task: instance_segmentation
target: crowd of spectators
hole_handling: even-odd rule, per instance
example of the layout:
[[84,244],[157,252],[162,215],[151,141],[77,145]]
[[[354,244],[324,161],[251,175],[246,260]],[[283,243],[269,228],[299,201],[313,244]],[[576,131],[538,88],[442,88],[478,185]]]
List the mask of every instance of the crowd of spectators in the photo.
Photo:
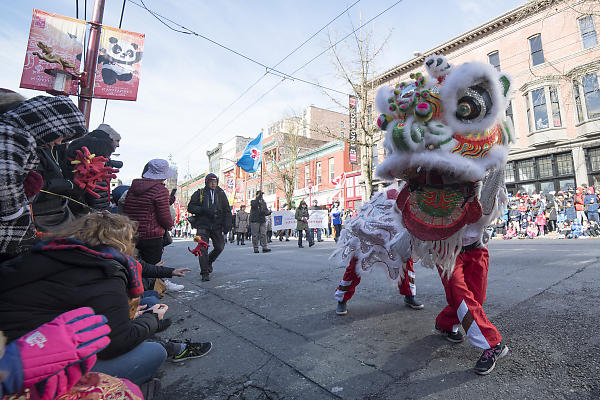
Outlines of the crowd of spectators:
[[599,212],[598,203],[600,199],[600,187],[583,186],[562,191],[545,193],[519,193],[509,198],[509,202],[503,216],[497,219],[490,228],[492,237],[501,237],[508,240],[515,238],[523,239],[527,238],[532,239],[549,235],[560,238],[575,239],[585,237],[600,237]]

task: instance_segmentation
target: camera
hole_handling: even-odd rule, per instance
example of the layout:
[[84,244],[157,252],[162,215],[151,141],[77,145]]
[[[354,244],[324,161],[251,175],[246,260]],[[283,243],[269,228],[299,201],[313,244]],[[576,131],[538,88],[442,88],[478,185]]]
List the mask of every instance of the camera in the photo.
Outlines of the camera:
[[108,166],[112,168],[121,169],[123,165],[123,163],[122,161],[114,160],[111,159],[106,162],[106,166]]

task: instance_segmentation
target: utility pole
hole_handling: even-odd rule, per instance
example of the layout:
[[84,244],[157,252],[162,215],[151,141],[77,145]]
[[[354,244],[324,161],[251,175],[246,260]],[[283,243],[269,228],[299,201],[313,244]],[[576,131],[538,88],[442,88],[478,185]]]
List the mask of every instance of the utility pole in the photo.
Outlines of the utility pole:
[[94,5],[92,19],[90,23],[90,35],[86,51],[83,75],[84,77],[81,83],[81,87],[79,97],[78,107],[85,117],[86,123],[86,127],[89,128],[93,93],[99,47],[105,0],[95,0]]

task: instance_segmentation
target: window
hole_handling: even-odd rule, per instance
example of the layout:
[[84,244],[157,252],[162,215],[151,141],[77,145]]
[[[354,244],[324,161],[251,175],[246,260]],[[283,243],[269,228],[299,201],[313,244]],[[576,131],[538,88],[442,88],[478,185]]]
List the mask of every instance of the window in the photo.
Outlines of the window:
[[560,154],[556,156],[557,165],[557,169],[558,175],[566,175],[573,174],[573,170],[574,170],[573,166],[572,157],[571,153],[563,153],[565,154]]
[[528,125],[529,132],[533,132],[534,131],[532,123],[531,110],[531,102],[530,97],[528,94],[525,96],[526,100],[526,109]]
[[535,66],[544,63],[544,58],[542,46],[541,35],[537,34],[529,39],[529,43],[531,52],[531,56],[532,66]]
[[590,166],[592,171],[599,171],[600,169],[600,148],[597,148],[589,150],[588,155],[590,162]]
[[575,80],[573,83],[573,88],[575,104],[577,115],[578,121],[580,122],[584,122],[582,103],[581,104],[581,99],[579,91],[579,86]]
[[344,138],[345,137],[345,133],[346,132],[342,131],[340,133],[341,138]]
[[530,180],[534,179],[534,162],[531,158],[527,160],[520,161],[517,163],[518,169],[518,177],[520,181],[523,181]]
[[548,124],[548,119],[546,103],[545,95],[543,87],[540,89],[534,90],[530,93],[532,93],[533,108],[533,113],[535,124],[535,130],[547,129],[549,125]]
[[589,119],[596,118],[600,117],[600,92],[598,82],[598,76],[594,73],[585,75],[582,79],[583,94],[587,111],[587,118]]
[[373,144],[372,149],[372,156],[373,160],[372,165],[374,169],[378,164],[378,148],[377,144]]
[[488,58],[489,62],[492,66],[494,66],[497,71],[501,71],[500,66],[500,62],[499,55],[498,51],[495,51],[495,52],[488,54]]
[[597,45],[597,38],[594,24],[592,16],[586,16],[579,19],[579,24],[581,32],[583,47],[585,49]]
[[331,181],[335,178],[334,163],[334,158],[329,158],[329,180]]
[[515,178],[514,177],[514,164],[513,162],[509,162],[506,164],[505,171],[505,182],[509,183],[514,182]]
[[551,104],[551,108],[553,124],[554,127],[558,127],[562,126],[561,119],[559,104],[557,89],[556,87],[550,87],[549,89]]
[[[552,127],[562,127],[562,121],[560,109],[560,104],[557,87],[555,86],[548,86],[530,91],[526,96],[527,108],[527,114],[530,132],[548,129]],[[549,124],[552,120],[552,125]]]
[[565,191],[569,189],[570,188],[575,188],[575,184],[574,179],[571,178],[567,179],[559,180],[559,184],[560,190]]
[[321,162],[317,162],[316,165],[316,184],[319,185],[322,183],[322,171]]
[[548,157],[542,157],[537,159],[538,173],[539,177],[542,178],[549,177],[553,177],[552,161],[552,157],[550,156]]
[[341,121],[340,122],[340,128],[343,129],[345,125],[343,120]]
[[304,186],[307,187],[309,183],[310,179],[310,167],[309,165],[305,165],[304,168]]

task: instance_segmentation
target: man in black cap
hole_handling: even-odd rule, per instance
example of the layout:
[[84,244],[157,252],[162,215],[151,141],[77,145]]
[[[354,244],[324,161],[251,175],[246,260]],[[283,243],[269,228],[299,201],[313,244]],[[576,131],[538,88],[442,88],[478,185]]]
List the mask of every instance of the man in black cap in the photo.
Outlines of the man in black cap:
[[267,230],[266,221],[266,217],[272,213],[268,209],[263,197],[263,192],[258,190],[255,199],[251,201],[250,221],[252,236],[252,242],[254,249],[254,253],[259,253],[258,246],[260,241],[263,253],[266,253],[272,251],[267,246],[266,228]]
[[232,217],[231,210],[226,194],[218,185],[218,179],[215,174],[209,173],[205,179],[205,187],[196,191],[193,195],[188,205],[188,211],[194,215],[191,223],[193,228],[197,228],[197,235],[201,237],[203,241],[207,243],[212,240],[213,249],[209,254],[208,249],[202,250],[199,261],[201,271],[202,281],[209,281],[212,270],[212,264],[223,250],[225,243],[225,239],[224,234],[231,230]]

